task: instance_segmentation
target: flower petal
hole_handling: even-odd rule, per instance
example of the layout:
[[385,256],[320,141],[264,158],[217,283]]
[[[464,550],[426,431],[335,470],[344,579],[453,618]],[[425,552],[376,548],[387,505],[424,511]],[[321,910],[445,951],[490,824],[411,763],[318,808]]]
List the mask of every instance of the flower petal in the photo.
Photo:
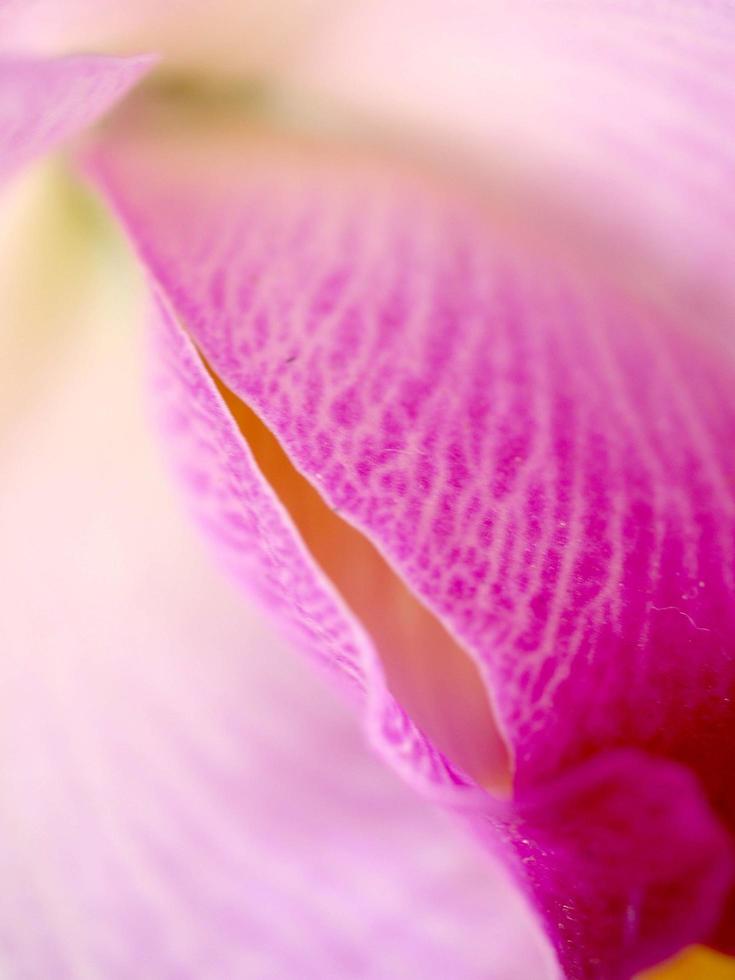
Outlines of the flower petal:
[[312,980],[343,976],[379,980],[388,976],[513,980],[548,976],[544,946],[499,869],[483,860],[450,823],[428,810],[372,759],[346,712],[210,570],[166,489],[141,403],[140,346],[119,287],[139,296],[120,263],[108,268],[107,303],[93,306],[96,323],[65,356],[63,378],[47,386],[2,452],[0,575],[3,591],[0,731],[5,751],[0,772],[0,965],[3,976],[33,980],[296,977]]
[[323,26],[334,5],[326,0],[212,0],[203,5],[199,0],[73,0],[22,0],[9,3],[3,0],[0,10],[0,50],[19,50],[47,57],[86,51],[116,54],[135,54],[141,51],[157,51],[169,71],[206,73],[206,77],[221,76],[244,80],[261,80],[293,59]]
[[573,980],[626,980],[639,971],[666,958],[681,947],[710,935],[733,880],[732,838],[714,819],[711,807],[692,773],[682,766],[632,750],[614,750],[599,755],[537,791],[519,794],[513,813],[498,822],[488,813],[479,828],[490,842],[498,832],[522,869],[519,876],[535,899],[566,975]]
[[[542,217],[557,225],[561,235],[556,248],[603,249],[614,263],[625,264],[649,286],[660,277],[686,301],[735,304],[731,258],[735,250],[735,140],[735,9],[731,3],[678,0],[674,3],[606,0],[518,0],[406,0],[366,0],[343,6],[311,47],[291,67],[295,92],[310,90],[328,103],[362,113],[364,121],[421,137],[445,158],[468,160],[489,182],[500,181],[503,194],[532,195],[531,221],[537,226]],[[400,65],[400,84],[396,84],[393,66]]]
[[0,60],[0,182],[36,157],[52,149],[71,135],[89,125],[126,94],[152,64],[152,58],[145,56],[121,58],[86,55],[50,60],[5,55]]
[[[535,903],[555,945],[566,976],[574,980],[617,980],[664,958],[684,944],[702,939],[712,931],[733,878],[732,845],[692,775],[684,768],[634,752],[604,753],[541,791],[519,792],[513,806],[461,791],[432,794],[464,815],[491,853],[499,852]],[[339,642],[354,624],[336,608],[324,615],[324,586],[298,552],[252,461],[190,341],[162,305],[156,330],[161,369],[157,379],[169,449],[192,496],[196,516],[216,543],[233,574],[260,595],[300,643],[350,676],[361,665],[347,639],[341,654]],[[365,658],[375,744],[410,781],[422,788],[452,770],[384,690],[381,675],[368,651],[357,649]],[[312,629],[305,643],[304,623]]]
[[[301,642],[367,691],[374,741],[421,786],[442,782],[440,796],[508,831],[517,858],[527,838],[539,876],[526,874],[569,976],[618,977],[708,936],[732,873],[732,847],[719,822],[732,826],[735,798],[723,779],[733,752],[735,473],[735,366],[729,338],[716,321],[705,331],[673,317],[600,268],[538,253],[473,189],[353,150],[331,150],[260,135],[245,140],[229,126],[228,137],[124,134],[92,149],[86,163],[114,205],[164,296],[223,385],[255,410],[329,506],[364,534],[477,662],[514,757],[515,805],[506,810],[467,781],[387,693],[369,637],[307,553],[289,517],[274,501],[195,348],[164,308],[159,347],[168,438],[204,521],[240,578],[256,588]],[[557,905],[578,875],[575,943],[567,942]],[[589,847],[565,833],[573,810],[592,815]],[[542,785],[549,786],[548,814],[518,825]],[[628,771],[616,751],[625,745],[645,753]],[[452,691],[443,686],[437,708],[452,712]],[[681,860],[687,832],[695,842],[691,865]],[[645,867],[640,859],[655,842],[659,853]],[[597,957],[599,973],[584,972]],[[625,808],[637,819],[620,822]]]

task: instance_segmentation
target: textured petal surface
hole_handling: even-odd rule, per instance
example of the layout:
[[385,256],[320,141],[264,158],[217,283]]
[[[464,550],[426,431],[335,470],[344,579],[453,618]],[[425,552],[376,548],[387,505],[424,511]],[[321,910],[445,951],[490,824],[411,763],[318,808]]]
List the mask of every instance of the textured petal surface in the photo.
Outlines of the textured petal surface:
[[156,341],[161,369],[157,377],[164,431],[180,475],[192,493],[195,514],[216,543],[231,571],[264,601],[303,646],[351,677],[363,653],[362,683],[368,686],[369,706],[383,725],[373,723],[373,736],[379,749],[412,781],[425,789],[430,782],[435,796],[462,813],[489,850],[499,852],[514,873],[521,890],[530,893],[556,945],[568,978],[623,978],[710,932],[732,878],[731,845],[690,773],[678,766],[632,752],[609,753],[569,774],[545,791],[520,793],[514,806],[456,788],[453,794],[436,785],[453,774],[443,758],[412,725],[383,687],[383,679],[369,646],[348,646],[352,617],[335,605],[333,593],[316,569],[308,567],[293,532],[238,433],[191,342],[162,306]]
[[127,313],[139,295],[130,279],[114,279],[103,303],[84,311],[58,359],[64,369],[45,380],[42,395],[4,441],[0,511],[3,614],[0,623],[0,739],[4,747],[0,786],[0,973],[8,980],[195,980],[411,976],[511,980],[548,976],[544,947],[500,870],[483,859],[450,822],[429,810],[372,758],[342,706],[276,640],[209,567],[168,494],[141,407],[140,348]]
[[50,60],[5,56],[0,59],[0,182],[34,158],[52,149],[66,138],[90,124],[125,94],[150,66],[152,60],[147,57],[120,58],[86,55]]
[[514,757],[514,804],[500,805],[463,776],[388,695],[371,641],[322,575],[259,472],[190,338],[164,309],[161,384],[166,431],[199,513],[239,578],[251,584],[308,648],[337,668],[358,692],[367,687],[368,716],[374,741],[413,781],[472,813],[491,840],[505,839],[520,881],[531,890],[570,977],[622,977],[710,933],[732,874],[731,844],[719,821],[732,826],[735,799],[722,778],[732,754],[735,410],[730,397],[735,380],[731,340],[718,321],[704,329],[666,313],[615,271],[544,254],[478,192],[346,149],[330,152],[265,137],[242,141],[231,129],[227,139],[147,141],[141,133],[111,137],[87,159],[169,304],[223,383],[259,414],[327,503],[373,542],[478,663]]

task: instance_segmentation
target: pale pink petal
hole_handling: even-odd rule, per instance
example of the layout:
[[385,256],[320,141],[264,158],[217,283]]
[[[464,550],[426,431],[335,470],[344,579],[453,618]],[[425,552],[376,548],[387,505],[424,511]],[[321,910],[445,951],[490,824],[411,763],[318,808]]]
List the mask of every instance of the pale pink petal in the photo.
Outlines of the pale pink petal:
[[[218,136],[216,129],[165,143],[134,130],[97,146],[86,162],[122,219],[163,296],[159,380],[167,437],[202,520],[237,575],[271,607],[300,643],[341,672],[357,693],[367,690],[367,715],[374,743],[413,781],[493,829],[487,840],[503,840],[520,883],[531,891],[570,977],[619,978],[710,934],[732,877],[733,788],[722,781],[733,753],[735,472],[735,370],[731,340],[715,321],[705,331],[675,317],[602,268],[543,254],[472,188],[360,153],[262,137]],[[315,564],[292,522],[263,478],[193,345],[227,387],[258,413],[332,510],[370,539],[479,664],[497,717],[496,742],[506,737],[513,754],[514,800],[501,805],[475,784],[500,781],[491,731],[471,717],[455,742],[465,696],[448,683],[430,691],[436,712],[416,725],[409,716],[440,667],[438,646],[385,651]],[[472,771],[462,753],[472,732],[488,770]],[[381,667],[378,655],[406,670],[408,679]],[[590,831],[570,834],[570,812]]]
[[91,124],[125,94],[151,66],[152,58],[145,56],[122,58],[88,55],[48,60],[9,55],[0,58],[0,182],[36,157],[48,152],[70,136]]
[[309,88],[330,104],[362,112],[362,121],[420,139],[445,159],[470,163],[503,201],[520,198],[533,228],[550,222],[560,234],[556,249],[601,250],[613,264],[626,265],[646,287],[675,290],[680,302],[734,303],[732,262],[735,246],[735,8],[731,2],[619,0],[406,0],[366,0],[345,6],[326,24],[316,44],[291,66],[296,92]]
[[21,50],[44,56],[90,51],[114,54],[131,54],[152,50],[159,53],[168,72],[192,71],[207,74],[198,81],[203,84],[215,77],[225,76],[259,80],[293,61],[312,41],[334,14],[335,6],[331,0],[206,0],[93,0],[23,0],[11,4],[4,11],[0,1],[0,50]]
[[428,810],[372,759],[347,714],[208,567],[167,490],[141,409],[140,350],[124,305],[111,304],[66,352],[64,372],[4,446],[0,500],[2,615],[0,622],[0,736],[4,749],[0,780],[0,973],[9,980],[213,980],[420,977],[515,980],[550,976],[543,944],[500,870],[480,856],[445,818]]

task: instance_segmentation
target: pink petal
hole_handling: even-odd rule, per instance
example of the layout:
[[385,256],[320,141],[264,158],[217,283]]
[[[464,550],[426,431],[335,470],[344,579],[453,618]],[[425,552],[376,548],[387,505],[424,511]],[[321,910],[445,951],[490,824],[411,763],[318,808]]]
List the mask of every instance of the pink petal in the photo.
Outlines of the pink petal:
[[5,749],[0,774],[0,972],[22,980],[242,978],[410,977],[515,980],[549,976],[543,944],[499,869],[479,855],[445,819],[429,811],[370,757],[347,714],[211,571],[165,488],[140,403],[139,338],[131,333],[126,307],[113,305],[64,354],[65,377],[46,387],[33,412],[4,445],[0,507],[3,614],[0,620],[0,732]]
[[[236,575],[263,598],[300,644],[341,672],[358,694],[364,687],[373,742],[416,784],[466,812],[504,846],[520,882],[531,891],[569,977],[621,978],[707,935],[716,923],[732,876],[733,787],[722,782],[733,754],[735,473],[735,370],[731,343],[715,321],[704,331],[671,315],[592,262],[580,267],[531,247],[475,190],[347,150],[331,152],[263,137],[246,140],[203,133],[168,141],[123,132],[91,153],[88,162],[165,298],[156,342],[161,361],[159,392],[171,452],[191,491],[195,509]],[[195,348],[166,309],[168,303],[220,379],[258,413],[329,506],[368,538],[471,654],[486,681],[499,727],[514,755],[514,802],[501,805],[468,779],[445,745],[431,743],[391,696],[371,638],[313,560],[243,441]],[[441,684],[439,714],[458,717],[463,701]],[[436,664],[421,665],[419,649],[415,676],[430,683]],[[468,721],[478,743],[489,734]]]
[[732,837],[713,820],[712,809],[694,775],[683,766],[629,749],[602,753],[536,792],[520,793],[514,810],[499,820],[490,814],[475,818],[476,826],[490,846],[497,834],[520,866],[519,879],[531,892],[568,978],[575,980],[623,980],[667,958],[683,946],[700,941],[710,934],[733,880]]
[[126,94],[152,64],[151,57],[120,58],[86,55],[53,60],[46,60],[15,56],[0,57],[0,182],[36,157],[52,149],[76,132],[88,126]]
[[[720,827],[694,778],[682,767],[639,753],[612,752],[603,754],[540,792],[520,792],[514,806],[433,786],[433,796],[464,814],[490,852],[500,852],[515,874],[521,890],[529,892],[555,945],[566,976],[573,978],[624,978],[710,933],[734,874],[730,838]],[[231,570],[265,601],[302,645],[352,677],[354,649],[338,641],[351,624],[347,612],[341,625],[336,610],[319,608],[320,573],[307,568],[289,536],[248,451],[237,436],[212,383],[186,336],[163,309],[157,340],[164,370],[158,378],[164,407],[164,429],[182,478],[192,492],[195,514],[216,543]],[[372,734],[377,747],[411,782],[425,790],[428,782],[456,775],[385,691],[382,676],[370,651],[362,651],[366,661],[369,702],[373,704]],[[303,619],[292,616],[294,606]]]

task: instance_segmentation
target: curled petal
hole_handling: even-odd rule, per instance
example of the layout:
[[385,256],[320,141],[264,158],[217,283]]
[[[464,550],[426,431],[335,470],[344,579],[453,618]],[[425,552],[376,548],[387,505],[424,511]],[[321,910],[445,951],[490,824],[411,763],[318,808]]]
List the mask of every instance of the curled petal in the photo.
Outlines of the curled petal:
[[[352,148],[331,149],[265,136],[150,139],[123,129],[90,151],[86,164],[119,214],[162,295],[162,393],[171,445],[203,519],[240,577],[256,588],[300,640],[366,692],[375,743],[424,788],[511,831],[513,862],[526,836],[540,875],[522,869],[570,976],[587,976],[580,963],[599,958],[599,977],[619,977],[710,933],[732,874],[730,837],[735,797],[722,778],[733,752],[735,519],[735,365],[726,326],[715,320],[706,329],[672,314],[605,269],[543,252],[475,189]],[[259,435],[240,404],[279,441],[292,466],[325,506],[305,517],[278,474],[267,483]],[[394,575],[365,611],[351,595],[350,574],[366,567],[344,543],[336,518],[361,534]],[[380,634],[380,620],[396,623],[396,582],[431,614],[443,637],[413,646]],[[576,915],[579,949],[566,941],[556,904],[574,868],[587,868]],[[521,828],[518,815],[543,785],[574,802],[549,808],[552,831],[536,820]],[[574,807],[598,816],[588,849],[564,835]],[[641,779],[631,779],[615,753],[624,746],[645,754]],[[499,786],[512,779],[513,802],[500,804],[482,788]],[[696,843],[689,866],[679,856],[688,826]],[[634,892],[635,926],[621,889],[623,880]],[[487,710],[462,712],[483,689]],[[337,561],[318,549],[323,538],[336,541]],[[640,857],[657,840],[660,856],[643,867]],[[605,791],[566,779],[579,770]],[[667,802],[657,810],[651,797],[654,784]],[[616,862],[597,861],[595,849],[615,854]],[[620,821],[626,800],[637,820]]]
[[388,692],[368,641],[300,550],[269,487],[258,472],[195,348],[162,302],[155,323],[158,404],[169,452],[192,499],[194,512],[236,578],[255,592],[301,647],[357,685],[360,694],[367,684],[368,724],[376,747],[409,781],[462,815],[489,850],[502,858],[539,912],[566,975],[573,980],[620,980],[709,935],[715,927],[735,870],[730,836],[721,825],[692,774],[682,766],[630,751],[607,752],[538,790],[519,791],[511,803],[502,804],[469,790],[441,753],[417,729]]
[[15,171],[35,158],[52,149],[68,137],[92,123],[131,88],[152,64],[151,57],[122,58],[85,55],[49,60],[5,55],[0,60],[0,182],[4,181]]

